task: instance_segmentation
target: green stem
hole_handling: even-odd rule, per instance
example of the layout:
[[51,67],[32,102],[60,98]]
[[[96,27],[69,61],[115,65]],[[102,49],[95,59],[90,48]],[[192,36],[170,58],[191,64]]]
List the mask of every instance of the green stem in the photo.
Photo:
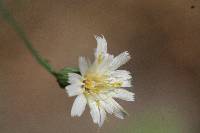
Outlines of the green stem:
[[26,34],[22,28],[20,26],[12,15],[6,7],[3,1],[4,0],[0,0],[0,14],[5,21],[11,26],[18,35],[24,42],[25,45],[32,55],[40,65],[44,68],[51,74],[54,76],[55,76],[56,72],[52,67],[47,61],[46,59],[45,59],[41,56],[39,54],[33,47],[31,42],[28,38]]
[[26,34],[20,26],[12,15],[9,11],[5,6],[3,2],[3,0],[0,0],[0,14],[5,21],[12,27],[19,37],[23,40],[26,47],[39,64],[44,68],[57,79],[57,81],[61,88],[65,88],[65,86],[69,85],[68,80],[68,73],[76,73],[80,74],[80,72],[78,68],[72,68],[66,67],[62,69],[59,71],[55,71],[52,66],[48,63],[48,61],[41,56],[34,48],[32,45],[31,41],[29,39]]

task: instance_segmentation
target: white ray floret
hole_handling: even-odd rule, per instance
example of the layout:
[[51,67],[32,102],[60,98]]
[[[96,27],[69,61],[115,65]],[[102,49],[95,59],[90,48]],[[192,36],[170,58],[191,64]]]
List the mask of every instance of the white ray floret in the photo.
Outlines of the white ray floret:
[[82,116],[80,115],[84,112],[87,101],[84,95],[82,94],[81,94],[77,96],[73,104],[71,111],[71,116]]
[[81,116],[84,111],[87,103],[90,109],[90,113],[94,123],[98,124],[101,128],[106,118],[106,112],[112,114],[121,119],[123,119],[127,114],[127,112],[114,100],[115,98],[127,101],[134,101],[134,94],[122,87],[131,87],[131,81],[132,77],[130,72],[125,70],[116,70],[121,66],[128,62],[131,57],[127,51],[123,52],[115,57],[107,53],[107,43],[103,35],[101,38],[100,36],[95,36],[97,43],[97,48],[95,52],[95,59],[92,65],[87,58],[83,57],[79,57],[79,67],[81,75],[74,73],[68,73],[68,81],[71,85],[66,86],[66,91],[69,96],[77,96],[72,106],[71,112],[71,116]]

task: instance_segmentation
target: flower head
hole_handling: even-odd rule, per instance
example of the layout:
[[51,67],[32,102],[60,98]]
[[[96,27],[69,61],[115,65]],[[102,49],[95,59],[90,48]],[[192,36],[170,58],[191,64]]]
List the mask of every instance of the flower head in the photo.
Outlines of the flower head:
[[126,51],[122,53],[115,57],[112,55],[107,53],[107,43],[103,35],[102,37],[99,36],[95,36],[97,43],[97,47],[95,51],[95,59],[92,64],[88,58],[82,57],[79,58],[79,67],[81,75],[74,73],[68,73],[69,81],[70,85],[66,86],[66,90],[69,96],[77,96],[73,104],[71,111],[71,116],[81,116],[84,111],[87,103],[89,106],[91,115],[94,123],[98,124],[101,127],[103,124],[106,117],[106,112],[112,114],[121,119],[123,119],[127,114],[125,110],[113,99],[117,98],[128,101],[134,101],[134,93],[128,91],[123,87],[131,87],[131,76],[129,71],[123,70],[116,70],[121,66],[130,60],[130,54]]

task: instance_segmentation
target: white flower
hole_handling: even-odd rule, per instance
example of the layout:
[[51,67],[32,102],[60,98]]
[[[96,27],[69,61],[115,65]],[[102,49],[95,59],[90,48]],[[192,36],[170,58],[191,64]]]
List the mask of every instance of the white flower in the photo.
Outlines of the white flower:
[[69,73],[68,78],[69,76],[69,81],[70,85],[66,86],[66,90],[69,96],[77,96],[73,104],[71,111],[71,116],[81,116],[84,111],[87,103],[89,106],[91,115],[94,123],[98,124],[101,127],[106,117],[106,112],[112,114],[121,119],[123,119],[127,114],[125,110],[113,99],[117,98],[128,101],[134,101],[134,93],[130,92],[122,87],[131,87],[131,76],[129,71],[123,70],[115,70],[117,69],[128,61],[129,61],[130,57],[129,53],[127,51],[122,53],[115,57],[107,53],[107,43],[104,37],[95,36],[97,43],[97,48],[95,52],[95,60],[92,64],[89,60],[84,57],[79,57],[79,67],[81,75],[74,73]]

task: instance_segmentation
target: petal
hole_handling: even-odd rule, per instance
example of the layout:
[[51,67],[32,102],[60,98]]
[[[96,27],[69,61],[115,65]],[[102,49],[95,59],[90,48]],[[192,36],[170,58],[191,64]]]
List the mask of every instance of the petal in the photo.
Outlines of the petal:
[[122,86],[120,87],[132,87],[131,80],[124,80],[126,81],[122,81]]
[[111,91],[112,95],[111,93],[112,97],[117,98],[128,101],[134,101],[134,93],[131,92],[124,89],[114,89],[112,93]]
[[108,113],[113,114],[117,117],[121,119],[122,119],[126,118],[124,117],[127,116],[127,112],[112,98],[108,98],[108,99],[103,101],[102,104],[103,107]]
[[82,84],[81,79],[82,79],[81,75],[80,75],[76,73],[68,73],[68,80],[70,81],[67,81],[71,84],[80,84],[81,85]]
[[101,107],[99,107],[100,116],[100,120],[98,124],[99,124],[99,128],[100,127],[102,126],[104,122],[106,117],[106,113],[104,109]]
[[128,113],[113,99],[111,97],[110,103],[111,101],[111,105],[114,109],[114,115],[119,118],[122,119],[126,118],[124,117],[127,116]]
[[84,75],[88,69],[90,65],[89,61],[85,59],[87,58],[84,57],[79,57],[79,68],[82,76],[83,75]]
[[121,79],[123,78],[119,79],[121,78],[110,77],[106,79],[108,80],[107,81],[112,87],[116,88],[123,87],[132,87],[132,83],[130,79],[126,80],[127,79]]
[[106,117],[106,113],[103,107],[102,108],[100,102],[98,103],[94,100],[90,100],[92,99],[88,100],[89,101],[90,113],[92,117],[94,123],[98,124],[100,128],[102,126]]
[[122,83],[120,87],[131,87],[132,86],[131,81],[132,76],[131,76],[129,71],[123,70],[118,70],[114,71],[111,71],[109,75],[108,81],[111,83],[116,83],[114,82],[118,83],[116,82]]
[[72,84],[65,87],[65,88],[69,96],[73,96],[81,94],[83,91],[83,90],[79,84]]
[[126,51],[120,54],[114,58],[110,65],[110,70],[115,70],[130,60],[131,57],[130,56],[128,52]]
[[111,71],[110,74],[111,77],[114,77],[121,80],[127,80],[132,78],[131,73],[129,71],[123,70],[114,70],[116,71]]
[[100,120],[100,114],[96,101],[90,100],[88,100],[90,109],[90,113],[92,117],[93,121],[93,122],[98,124]]
[[85,109],[85,108],[87,101],[84,95],[82,93],[81,95],[77,96],[73,104],[71,111],[71,116],[81,116]]
[[95,35],[95,36],[97,43],[97,48],[95,54],[96,57],[100,56],[98,55],[103,55],[107,53],[107,43],[103,35],[102,36],[102,37]]
[[107,101],[103,100],[102,102],[101,100],[101,105],[106,111],[107,112],[111,114],[113,114],[113,109],[111,105],[110,107],[110,105]]
[[112,61],[114,57],[114,56],[109,54],[105,54],[103,58],[102,57],[102,61],[100,64],[96,59],[96,62],[94,62],[98,65],[96,65],[99,73],[103,73],[108,70],[110,63],[111,61],[112,63]]

